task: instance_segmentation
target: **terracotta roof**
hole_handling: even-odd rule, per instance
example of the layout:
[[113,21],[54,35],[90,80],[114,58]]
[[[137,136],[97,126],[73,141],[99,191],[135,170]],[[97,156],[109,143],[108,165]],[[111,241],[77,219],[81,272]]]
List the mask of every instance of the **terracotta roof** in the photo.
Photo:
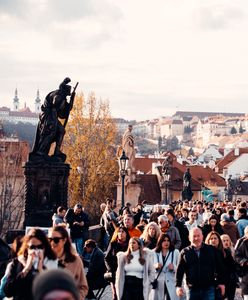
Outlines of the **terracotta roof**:
[[[217,163],[216,168],[218,168],[218,173],[222,173],[225,166],[227,165],[236,159],[238,157],[235,155],[234,154],[235,150],[233,148],[233,150],[229,152],[226,156]],[[244,153],[248,153],[248,148],[239,148],[239,154],[238,156],[242,154]]]
[[[210,168],[196,165],[191,166],[187,165],[183,165],[177,162],[177,158],[172,152],[166,152],[161,156],[165,157],[170,155],[171,161],[172,170],[172,175],[171,179],[173,183],[173,189],[178,190],[182,190],[182,181],[183,175],[188,167],[192,177],[192,190],[201,190],[201,185],[209,186],[214,185],[223,187],[226,186],[225,180]],[[152,162],[161,162],[161,166],[165,158],[156,159],[152,158],[135,158],[134,164],[136,171],[139,170],[147,174],[152,172]],[[161,167],[159,167],[160,172],[161,174]]]
[[182,120],[180,120],[174,119],[173,121],[172,119],[172,124],[183,124]]
[[143,157],[141,158],[135,158],[134,163],[134,167],[136,171],[140,171],[145,174],[151,174],[152,170],[152,163],[158,163],[160,162],[162,164],[164,160],[164,158],[159,158],[161,159],[155,158],[151,158]]
[[225,187],[226,185],[225,179],[220,176],[210,168],[196,165],[192,166],[187,166],[190,170],[190,171],[192,178],[193,178],[202,184],[202,185],[209,186],[213,185]]
[[[176,167],[173,167],[171,174],[170,184],[169,185],[169,189],[175,191],[182,191],[183,189],[183,181],[184,171],[183,171]],[[200,191],[202,185],[196,180],[195,180],[192,175],[191,186],[192,191]],[[159,167],[160,175],[163,167]]]
[[144,200],[146,200],[148,204],[155,204],[160,202],[161,200],[161,193],[157,177],[156,175],[139,174],[138,176],[137,174],[137,182],[142,186],[142,190],[139,198],[139,202],[141,202]]
[[22,112],[31,113],[31,111],[29,107],[25,107],[23,108],[18,110],[18,112],[21,112],[24,113]]

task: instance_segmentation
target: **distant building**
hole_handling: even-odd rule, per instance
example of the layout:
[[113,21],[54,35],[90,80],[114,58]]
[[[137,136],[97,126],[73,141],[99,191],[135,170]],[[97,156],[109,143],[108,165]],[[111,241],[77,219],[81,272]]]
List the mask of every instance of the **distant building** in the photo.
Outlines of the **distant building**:
[[17,111],[11,111],[9,108],[5,107],[0,107],[0,120],[5,121],[16,124],[19,122],[27,123],[31,123],[33,125],[37,125],[39,116],[39,114],[33,112],[27,107]]
[[13,99],[13,110],[7,107],[0,107],[0,119],[3,123],[5,121],[16,124],[19,122],[27,123],[31,123],[33,125],[37,125],[39,119],[39,115],[41,108],[41,102],[38,89],[37,94],[35,101],[34,102],[35,112],[32,112],[29,107],[26,107],[26,103],[24,104],[24,108],[20,109],[20,102],[18,96],[18,92],[16,88],[15,90],[15,95]]
[[184,130],[183,125],[183,124],[182,120],[174,119],[172,120],[168,120],[164,121],[164,122],[161,126],[161,135],[162,137],[177,136],[183,135]]
[[200,119],[202,119],[213,116],[222,116],[220,115],[227,117],[245,117],[245,113],[233,113],[215,112],[203,112],[185,111],[178,111],[172,116],[174,117],[179,116],[183,118],[184,117],[192,117],[196,116]]
[[113,118],[113,122],[114,122],[116,126],[118,131],[120,134],[124,133],[130,123],[130,122],[124,119],[120,118]]

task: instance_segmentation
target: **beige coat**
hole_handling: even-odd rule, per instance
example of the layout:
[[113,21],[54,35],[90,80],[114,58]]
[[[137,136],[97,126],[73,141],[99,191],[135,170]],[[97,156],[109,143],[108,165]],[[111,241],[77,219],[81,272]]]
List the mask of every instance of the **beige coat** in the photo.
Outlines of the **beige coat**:
[[83,263],[81,259],[77,254],[76,256],[76,260],[72,262],[63,262],[64,265],[66,270],[69,270],[72,274],[75,280],[79,290],[80,296],[80,300],[84,300],[88,292],[88,285],[84,269],[84,267]]
[[[153,254],[152,252],[148,250],[144,250],[145,252],[145,259],[146,261],[144,265],[143,280],[143,292],[144,300],[148,300],[148,298],[151,288],[151,282],[154,280],[155,276],[155,270],[153,264]],[[121,300],[123,294],[125,278],[125,273],[124,269],[125,261],[125,253],[123,252],[119,252],[118,251],[117,256],[118,265],[116,273],[116,291],[118,300]]]

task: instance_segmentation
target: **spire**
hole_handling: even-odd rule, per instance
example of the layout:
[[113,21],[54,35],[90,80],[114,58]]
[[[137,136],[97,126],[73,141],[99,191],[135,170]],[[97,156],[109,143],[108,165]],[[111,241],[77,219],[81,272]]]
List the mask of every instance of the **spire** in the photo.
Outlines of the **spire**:
[[15,90],[15,96],[13,100],[14,110],[15,111],[17,111],[19,108],[19,101],[17,87]]
[[41,104],[40,93],[38,88],[37,93],[37,95],[35,101],[35,111],[36,113],[40,113]]
[[37,96],[35,100],[35,103],[39,103],[39,105],[41,101],[40,97],[39,88],[37,91]]

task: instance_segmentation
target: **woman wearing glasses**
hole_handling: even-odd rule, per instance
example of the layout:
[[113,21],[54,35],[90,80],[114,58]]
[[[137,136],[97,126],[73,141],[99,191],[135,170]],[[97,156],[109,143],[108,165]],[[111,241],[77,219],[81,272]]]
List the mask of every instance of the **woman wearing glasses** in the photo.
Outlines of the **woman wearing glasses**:
[[47,239],[46,235],[43,230],[36,228],[32,228],[24,238],[22,245],[20,249],[16,258],[14,258],[11,264],[10,271],[4,290],[7,297],[13,297],[14,300],[32,300],[32,283],[35,276],[39,273],[46,269],[54,269],[58,268],[58,261]]
[[69,270],[72,274],[76,282],[79,289],[80,295],[80,300],[84,300],[88,292],[88,287],[87,280],[85,275],[83,263],[81,259],[72,246],[71,241],[69,237],[68,232],[64,226],[59,226],[59,225],[50,229],[48,233],[48,240],[50,241],[51,247],[57,257],[59,261],[59,267]]

